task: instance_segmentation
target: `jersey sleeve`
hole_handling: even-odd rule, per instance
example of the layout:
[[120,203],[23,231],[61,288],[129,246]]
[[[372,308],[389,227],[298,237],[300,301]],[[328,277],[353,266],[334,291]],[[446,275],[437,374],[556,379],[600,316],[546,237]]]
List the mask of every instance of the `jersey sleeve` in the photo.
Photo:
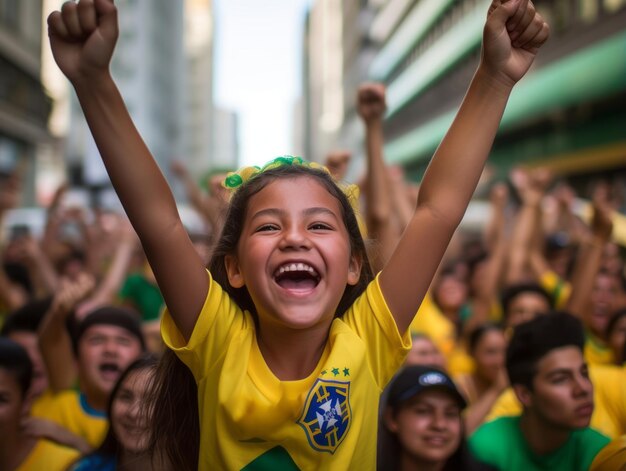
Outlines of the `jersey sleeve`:
[[209,272],[209,288],[205,301],[188,342],[184,338],[178,329],[166,307],[161,323],[161,334],[166,345],[175,352],[179,359],[189,367],[197,382],[203,379],[223,353],[228,340],[235,331],[246,328],[252,323],[250,315],[243,312],[218,283],[213,280]]
[[403,363],[411,346],[409,330],[402,335],[399,332],[394,319],[384,299],[379,285],[378,276],[368,286],[366,290],[355,302],[345,314],[343,319],[346,324],[355,331],[365,344],[368,363],[373,376],[378,386],[382,389]]

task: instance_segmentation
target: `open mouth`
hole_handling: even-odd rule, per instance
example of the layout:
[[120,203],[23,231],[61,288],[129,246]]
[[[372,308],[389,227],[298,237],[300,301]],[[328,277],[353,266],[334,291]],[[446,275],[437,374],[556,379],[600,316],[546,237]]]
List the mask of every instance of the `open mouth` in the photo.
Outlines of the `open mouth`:
[[448,439],[444,437],[437,436],[435,437],[426,437],[424,440],[429,446],[436,447],[446,446],[449,440]]
[[99,370],[104,378],[108,379],[117,380],[117,379],[121,373],[121,371],[118,365],[114,363],[103,363],[99,366]]
[[305,263],[290,263],[279,267],[274,274],[274,280],[279,286],[287,290],[294,291],[309,291],[314,289],[319,283],[321,278],[315,269],[311,266]]

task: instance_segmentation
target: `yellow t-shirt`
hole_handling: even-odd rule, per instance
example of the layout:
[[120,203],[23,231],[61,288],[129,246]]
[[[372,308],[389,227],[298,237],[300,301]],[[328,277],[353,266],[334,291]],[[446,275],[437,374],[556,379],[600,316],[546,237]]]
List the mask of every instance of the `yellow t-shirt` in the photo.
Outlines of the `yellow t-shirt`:
[[95,448],[99,446],[103,440],[108,429],[108,421],[105,412],[96,410],[89,406],[83,394],[73,390],[67,390],[53,395],[52,398],[46,398],[45,403],[39,406],[36,411],[38,417],[51,420],[61,425],[73,433],[85,439],[91,446]]
[[15,471],[64,471],[81,455],[78,451],[58,445],[47,440],[39,440],[31,452]]
[[52,391],[48,389],[33,401],[30,412],[30,416],[36,417],[45,418],[51,409],[54,408],[54,401],[55,395]]
[[614,362],[614,358],[612,350],[602,341],[587,330],[585,333],[586,337],[584,348],[584,357],[588,364],[601,365],[612,365]]
[[430,293],[427,293],[415,317],[410,326],[410,333],[419,333],[427,335],[434,343],[444,356],[446,360],[447,370],[451,375],[456,375],[473,372],[474,368],[474,363],[472,358],[468,355],[463,346],[457,340],[456,328],[453,322],[448,319],[440,310],[433,301]]
[[378,404],[381,391],[404,361],[411,343],[408,331],[402,338],[384,300],[376,278],[340,319],[333,320],[325,349],[317,367],[309,377],[295,381],[280,381],[271,372],[258,348],[253,318],[247,311],[243,312],[220,286],[211,279],[207,298],[187,345],[167,310],[162,321],[162,334],[165,342],[191,370],[197,380],[201,430],[199,469],[374,469],[376,456]]
[[[590,426],[598,431],[611,438],[616,438],[626,433],[626,370],[618,366],[600,365],[589,365],[589,372],[590,378],[594,388],[594,411],[591,418]],[[516,416],[522,414],[522,407],[512,388],[507,388],[500,396],[492,408],[485,421],[486,422],[505,416]]]
[[457,340],[457,336],[455,326],[449,319],[444,316],[434,302],[430,293],[427,293],[415,317],[410,326],[411,333],[421,333],[426,335],[431,339],[446,358],[452,353],[456,346]]

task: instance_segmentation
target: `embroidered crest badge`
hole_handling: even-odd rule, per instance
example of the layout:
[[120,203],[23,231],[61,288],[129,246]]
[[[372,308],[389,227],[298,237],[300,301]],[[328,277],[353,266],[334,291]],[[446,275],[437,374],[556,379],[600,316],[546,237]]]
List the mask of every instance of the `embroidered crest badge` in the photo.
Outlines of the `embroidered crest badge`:
[[346,436],[351,423],[351,411],[349,399],[350,382],[346,382],[320,379],[318,378],[309,392],[305,404],[303,413],[298,422],[305,432],[311,447],[318,451],[324,451],[333,454]]

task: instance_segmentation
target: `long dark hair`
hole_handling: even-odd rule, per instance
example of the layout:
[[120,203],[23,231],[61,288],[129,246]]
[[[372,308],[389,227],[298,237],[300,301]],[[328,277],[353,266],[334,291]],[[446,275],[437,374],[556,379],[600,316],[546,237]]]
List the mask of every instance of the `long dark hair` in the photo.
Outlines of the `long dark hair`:
[[[105,458],[98,463],[104,467],[110,457],[118,461],[123,450],[122,446],[115,434],[111,421],[113,404],[123,383],[130,375],[143,370],[156,370],[158,362],[157,358],[150,354],[146,354],[129,364],[128,366],[120,376],[110,394],[107,409],[107,416],[109,423],[109,427],[105,438],[99,447],[81,459],[85,459],[94,456]],[[142,413],[150,413],[151,402],[147,401],[142,407],[144,409]],[[151,390],[149,385],[148,390]],[[95,463],[94,466],[99,466]]]
[[[377,471],[397,471],[400,469],[402,448],[397,436],[388,429],[381,415],[379,422],[378,436]],[[496,471],[492,467],[476,460],[470,452],[465,435],[465,429],[462,416],[460,414],[459,419],[461,423],[461,436],[459,445],[457,448],[446,461],[441,471]],[[391,408],[391,413],[395,416],[405,404],[400,404],[395,407],[383,404],[382,411],[387,407]]]
[[[324,187],[340,204],[342,218],[348,232],[352,254],[360,258],[362,266],[359,281],[354,285],[347,285],[334,315],[339,318],[365,290],[374,277],[355,213],[346,195],[326,171],[302,165],[283,165],[263,171],[243,184],[232,196],[219,240],[214,248],[208,267],[212,277],[242,310],[250,312],[258,326],[257,310],[246,287],[234,288],[229,284],[224,258],[235,253],[243,228],[250,198],[274,181],[283,178],[294,178],[304,176],[314,179]],[[154,403],[151,448],[163,451],[173,469],[187,471],[195,470],[198,466],[200,431],[197,384],[191,372],[176,356],[171,350],[166,348],[157,371],[153,399]]]

